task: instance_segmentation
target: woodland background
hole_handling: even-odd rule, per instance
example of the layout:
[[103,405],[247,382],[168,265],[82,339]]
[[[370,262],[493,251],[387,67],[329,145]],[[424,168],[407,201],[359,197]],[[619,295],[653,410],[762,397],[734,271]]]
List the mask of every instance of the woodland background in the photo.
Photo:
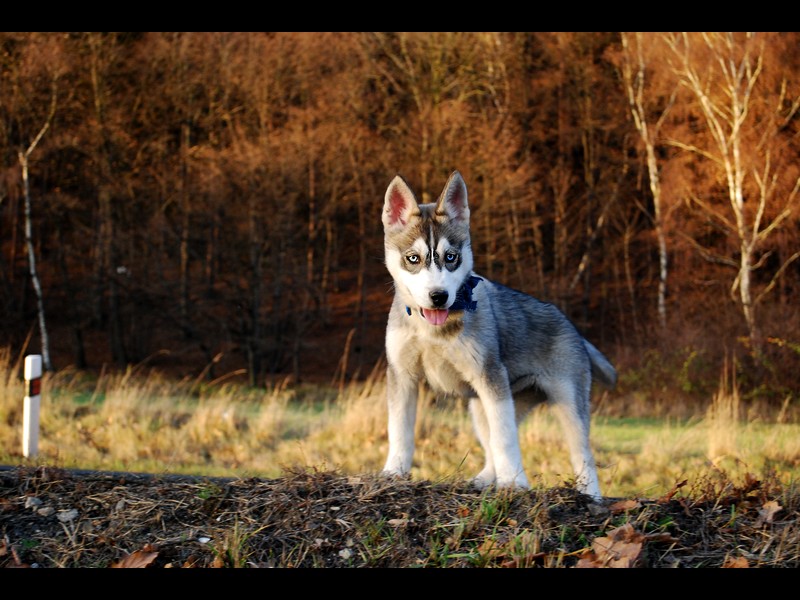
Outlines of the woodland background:
[[380,361],[392,283],[383,263],[381,212],[385,187],[400,172],[422,200],[434,200],[455,168],[468,184],[477,272],[558,305],[621,369],[674,364],[715,374],[733,357],[747,392],[783,401],[800,387],[800,327],[796,295],[800,284],[799,167],[800,41],[798,33],[437,32],[433,33],[315,32],[24,33],[0,33],[0,344],[18,353],[46,351],[45,366],[98,370],[145,363],[181,376],[236,377],[258,386],[274,380],[327,381],[364,376]]

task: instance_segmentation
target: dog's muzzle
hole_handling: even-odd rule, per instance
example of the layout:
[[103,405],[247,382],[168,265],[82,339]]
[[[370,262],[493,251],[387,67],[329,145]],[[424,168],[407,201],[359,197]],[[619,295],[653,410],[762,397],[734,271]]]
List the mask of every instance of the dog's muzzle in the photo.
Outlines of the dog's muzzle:
[[[446,303],[449,296],[445,290],[437,290],[430,293],[431,300],[435,308],[422,308],[420,311],[421,316],[427,320],[430,324],[437,326],[444,324],[448,316],[450,311],[475,311],[477,307],[477,302],[472,299],[472,291],[483,278],[475,276],[470,276],[458,290],[455,300],[451,306],[447,309],[439,308]],[[406,311],[409,316],[412,314],[411,308],[406,305]]]

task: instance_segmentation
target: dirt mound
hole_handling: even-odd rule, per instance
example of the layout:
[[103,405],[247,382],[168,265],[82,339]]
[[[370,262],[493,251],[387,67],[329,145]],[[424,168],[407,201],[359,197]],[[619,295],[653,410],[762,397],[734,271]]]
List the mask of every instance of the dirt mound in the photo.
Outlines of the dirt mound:
[[8,467],[0,470],[0,567],[145,567],[149,568],[268,567],[800,567],[800,529],[798,525],[798,494],[752,478],[737,486],[729,482],[707,482],[689,492],[681,483],[665,498],[609,500],[600,505],[568,487],[518,492],[477,492],[463,482],[407,481],[373,475],[351,476],[329,471],[297,470],[273,480],[73,471],[44,467]]

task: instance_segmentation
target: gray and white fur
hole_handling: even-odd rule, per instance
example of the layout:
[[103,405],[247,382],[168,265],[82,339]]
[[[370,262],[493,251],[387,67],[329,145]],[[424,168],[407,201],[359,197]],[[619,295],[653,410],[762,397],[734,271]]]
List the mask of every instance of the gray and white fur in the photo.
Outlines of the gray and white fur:
[[382,218],[385,232],[385,263],[394,280],[395,295],[389,314],[386,335],[389,452],[383,470],[386,475],[408,475],[412,464],[418,385],[424,379],[435,391],[467,398],[475,432],[485,452],[485,466],[472,481],[479,489],[488,486],[530,488],[522,463],[517,425],[533,406],[545,400],[559,417],[574,471],[577,489],[597,499],[602,499],[590,439],[590,394],[593,375],[610,387],[616,383],[616,371],[602,353],[583,337],[557,307],[474,274],[466,184],[458,171],[453,172],[436,202],[420,205],[406,182],[398,174],[387,188]]

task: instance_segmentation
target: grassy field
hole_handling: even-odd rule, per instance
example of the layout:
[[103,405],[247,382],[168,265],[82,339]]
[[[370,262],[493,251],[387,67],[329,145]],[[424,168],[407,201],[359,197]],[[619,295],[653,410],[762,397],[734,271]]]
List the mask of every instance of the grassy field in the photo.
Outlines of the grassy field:
[[[243,477],[275,478],[294,468],[335,469],[349,475],[379,471],[387,451],[384,377],[379,366],[366,381],[342,386],[292,386],[280,384],[268,389],[254,389],[229,381],[169,380],[155,371],[136,369],[93,376],[67,369],[43,377],[39,457],[24,459],[21,447],[23,383],[18,362],[6,352],[0,356],[0,465],[53,465],[65,468]],[[640,391],[632,392],[624,382],[613,392],[596,389],[592,435],[603,493],[611,497],[657,498],[684,480],[689,487],[712,472],[723,473],[734,481],[748,474],[768,474],[789,485],[800,476],[800,424],[788,409],[789,398],[780,410],[756,409],[741,400],[735,381],[725,375],[707,402],[674,416],[649,414]],[[466,407],[449,399],[438,399],[423,391],[418,416],[414,479],[437,481],[469,478],[481,469],[482,452],[472,432]],[[545,407],[529,417],[521,428],[520,437],[527,472],[534,486],[548,487],[570,483],[572,476],[558,426]]]
[[[263,567],[403,567],[416,568],[509,567],[796,568],[800,563],[800,478],[800,422],[792,393],[781,402],[760,403],[741,393],[735,378],[725,370],[717,383],[706,381],[701,392],[679,366],[673,389],[664,373],[625,370],[615,391],[595,390],[592,435],[605,502],[597,505],[575,491],[560,428],[545,408],[535,411],[519,430],[531,491],[474,491],[466,481],[481,467],[482,455],[463,404],[422,391],[419,404],[415,463],[410,480],[379,477],[387,446],[384,378],[379,364],[365,381],[323,386],[294,386],[284,382],[259,390],[236,382],[234,377],[177,380],[143,367],[97,375],[65,369],[43,377],[39,450],[36,458],[23,458],[21,445],[24,389],[19,361],[0,351],[0,567],[258,568]],[[696,389],[692,399],[684,393],[691,383]]]

